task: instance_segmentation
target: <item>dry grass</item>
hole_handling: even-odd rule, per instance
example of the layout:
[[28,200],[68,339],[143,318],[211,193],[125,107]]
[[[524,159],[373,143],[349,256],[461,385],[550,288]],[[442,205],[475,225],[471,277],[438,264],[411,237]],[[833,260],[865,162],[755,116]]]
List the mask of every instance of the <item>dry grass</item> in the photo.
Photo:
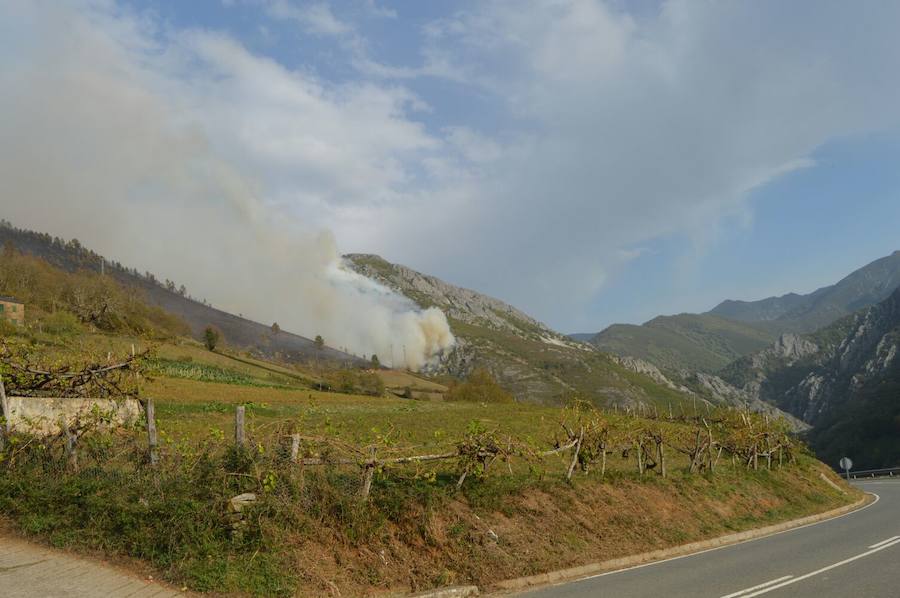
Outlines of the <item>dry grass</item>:
[[390,389],[402,389],[409,387],[414,391],[419,391],[433,393],[443,393],[449,390],[447,386],[423,378],[401,370],[380,370],[376,372],[383,381],[386,387]]
[[[286,423],[308,435],[322,434],[356,445],[383,439],[388,432],[394,449],[418,454],[454,445],[476,421],[483,427],[545,449],[559,432],[560,408],[519,404],[424,401],[323,392],[299,386],[272,388],[161,377],[144,383],[143,396],[154,397],[170,481],[153,488],[160,512],[184,523],[144,530],[149,519],[134,516],[141,508],[145,482],[154,476],[139,466],[130,495],[121,486],[131,478],[112,468],[106,477],[94,473],[65,477],[41,476],[6,479],[7,510],[23,531],[62,545],[87,550],[117,546],[118,554],[151,559],[173,579],[197,589],[270,595],[295,591],[301,595],[370,595],[381,592],[416,590],[457,583],[474,583],[487,587],[501,580],[676,545],[826,510],[856,499],[853,490],[843,495],[820,479],[825,467],[805,455],[785,470],[755,472],[723,462],[715,474],[688,474],[686,456],[669,454],[669,478],[635,473],[634,459],[611,455],[607,475],[578,473],[570,484],[563,479],[567,456],[553,457],[533,471],[523,462],[511,472],[491,472],[485,479],[470,479],[457,491],[455,473],[445,468],[433,477],[413,476],[412,466],[377,475],[367,504],[356,499],[360,475],[356,468],[301,468],[288,463],[275,464],[275,447]],[[250,446],[260,445],[258,464],[235,478],[232,465],[209,460],[212,483],[198,483],[202,468],[181,466],[180,448],[207,438],[219,452],[229,445],[235,405],[247,406]],[[226,368],[256,379],[289,374],[277,365],[210,353],[192,343],[160,346],[161,358]],[[219,510],[224,499],[243,491],[256,491],[263,501],[253,512],[256,543],[237,547],[222,533]],[[415,385],[421,392],[436,392],[438,384],[406,374],[385,372],[392,384]],[[635,422],[628,416],[606,413],[610,427],[626,427]],[[143,543],[143,553],[119,538],[123,528]],[[130,345],[129,339],[101,338],[94,341],[121,349]],[[168,549],[157,549],[161,538],[170,543],[173,529],[180,530],[179,540]],[[206,530],[205,544],[196,544],[194,529]],[[267,490],[263,482],[274,471],[278,484]],[[178,560],[167,561],[170,548],[180,550]],[[95,508],[94,516],[84,516],[86,507]]]
[[[594,475],[578,478],[573,486],[556,481],[488,480],[465,490],[461,495],[429,496],[419,502],[404,503],[404,512],[382,522],[375,537],[362,544],[342,541],[339,530],[323,528],[316,539],[298,537],[291,550],[298,575],[311,583],[302,592],[312,596],[336,588],[344,595],[357,596],[399,590],[415,590],[460,583],[473,583],[487,589],[499,581],[682,544],[831,509],[848,502],[848,497],[826,487],[818,476],[818,467],[810,462],[791,472],[725,473],[710,477],[677,475],[665,480],[650,476],[640,480],[633,474],[618,474],[603,481]],[[389,487],[376,487],[378,509],[390,509]]]

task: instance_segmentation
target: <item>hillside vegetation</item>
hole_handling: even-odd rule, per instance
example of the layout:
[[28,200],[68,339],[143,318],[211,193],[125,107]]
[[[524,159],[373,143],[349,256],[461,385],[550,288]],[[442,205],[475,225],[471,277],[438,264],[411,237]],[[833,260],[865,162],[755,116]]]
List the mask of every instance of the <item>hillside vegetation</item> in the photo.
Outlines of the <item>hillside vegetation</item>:
[[[149,302],[143,288],[128,285],[108,274],[102,274],[89,269],[65,270],[33,255],[22,254],[7,242],[0,260],[0,295],[11,295],[26,303],[26,327],[15,327],[0,318],[0,340],[4,357],[17,353],[48,362],[102,362],[107,355],[149,351],[150,376],[265,387],[303,388],[380,396],[390,387],[394,393],[403,393],[407,388],[441,398],[447,389],[444,385],[429,382],[410,374],[366,371],[353,367],[342,367],[343,363],[332,358],[323,350],[321,360],[296,364],[284,359],[279,363],[263,360],[226,342],[213,353],[189,337],[191,328],[180,318]],[[14,380],[6,379],[10,389],[15,390]]]
[[599,349],[620,355],[637,357],[648,361],[666,370],[675,371],[685,369],[692,371],[713,372],[742,356],[765,347],[776,339],[777,335],[763,327],[734,321],[708,314],[681,314],[673,316],[660,316],[642,325],[615,324],[600,332],[589,341]]
[[179,331],[201,341],[206,327],[212,326],[219,330],[229,345],[260,357],[299,362],[319,363],[325,361],[341,367],[365,366],[364,360],[327,346],[319,346],[311,339],[217,309],[205,300],[193,298],[186,287],[170,280],[160,280],[151,272],[140,273],[135,269],[101,256],[74,239],[68,241],[43,233],[16,228],[6,221],[0,221],[0,246],[7,246],[21,253],[42,259],[49,265],[66,272],[84,275],[105,273],[105,279],[118,282],[120,286],[149,306],[158,308],[187,326],[186,331]]
[[409,298],[423,308],[435,306],[444,310],[458,344],[435,371],[462,379],[477,369],[485,369],[521,402],[559,405],[575,394],[600,406],[635,407],[639,405],[663,407],[693,404],[694,398],[620,365],[606,355],[585,344],[574,342],[506,303],[470,290],[461,288],[403,266],[390,263],[378,256],[355,254],[346,257],[358,272],[382,283]]
[[[857,498],[849,488],[841,492],[821,479],[825,469],[760,417],[747,426],[739,413],[715,412],[709,416],[714,444],[708,444],[699,417],[648,419],[575,406],[568,410],[502,402],[460,401],[415,401],[254,384],[240,379],[223,382],[161,376],[143,386],[142,393],[155,398],[161,440],[158,466],[148,464],[145,427],[108,434],[79,423],[77,466],[67,459],[64,439],[15,436],[0,455],[0,525],[60,547],[141,559],[166,579],[194,590],[241,595],[367,595],[374,591],[412,591],[459,583],[475,583],[487,589],[503,579],[675,545],[834,508]],[[248,422],[245,446],[233,446],[231,428],[237,405],[245,407]],[[241,511],[240,525],[228,513],[228,499],[249,491],[258,499]],[[290,460],[290,434],[301,435],[300,460]],[[437,454],[443,460],[398,462],[397,456]],[[583,440],[573,458],[572,438]]]
[[0,294],[13,296],[27,304],[26,314],[29,323],[52,332],[69,332],[76,335],[81,329],[159,337],[171,337],[188,334],[188,326],[184,321],[155,306],[148,305],[141,291],[124,285],[112,278],[87,270],[70,272],[54,267],[40,258],[19,253],[11,243],[6,243],[0,261]]
[[900,250],[854,271],[837,283],[804,295],[794,293],[753,301],[725,300],[707,313],[699,314],[683,314],[657,317],[641,325],[615,324],[594,335],[580,334],[575,336],[604,350],[620,355],[642,358],[671,373],[680,370],[695,372],[714,373],[737,359],[763,349],[785,333],[809,333],[828,325],[858,310],[875,304],[887,298],[900,284]]
[[[12,393],[26,394],[35,376],[12,375],[29,363],[34,371],[69,372],[88,364],[115,362],[135,351],[137,371],[126,369],[127,392],[154,401],[159,432],[158,465],[150,465],[145,422],[108,434],[88,418],[73,425],[78,460],[71,460],[64,435],[41,439],[15,434],[0,448],[0,526],[56,546],[139,560],[163,578],[193,590],[235,595],[365,595],[375,591],[407,591],[470,582],[488,588],[502,579],[679,544],[829,509],[855,499],[853,490],[838,491],[822,479],[823,468],[790,438],[782,421],[726,410],[697,409],[681,392],[521,319],[450,321],[467,347],[467,382],[387,370],[348,369],[270,359],[230,346],[211,351],[194,339],[183,337],[136,294],[121,317],[107,320],[78,318],[65,290],[99,283],[127,296],[130,288],[95,272],[55,268],[31,256],[14,256],[14,262],[70,285],[57,295],[36,276],[19,277],[15,292],[36,302],[27,327],[4,332],[0,371]],[[555,391],[546,402],[567,402],[570,408],[513,401],[492,374],[512,370],[532,373]],[[597,405],[655,405],[642,413],[602,410],[568,398],[580,395]],[[246,411],[246,444],[235,447],[233,428],[238,405]],[[236,520],[228,500],[247,491],[258,497]],[[74,324],[65,330],[44,325],[57,313],[68,313]],[[291,459],[292,435],[299,435],[298,460]],[[46,292],[52,312],[39,303]]]

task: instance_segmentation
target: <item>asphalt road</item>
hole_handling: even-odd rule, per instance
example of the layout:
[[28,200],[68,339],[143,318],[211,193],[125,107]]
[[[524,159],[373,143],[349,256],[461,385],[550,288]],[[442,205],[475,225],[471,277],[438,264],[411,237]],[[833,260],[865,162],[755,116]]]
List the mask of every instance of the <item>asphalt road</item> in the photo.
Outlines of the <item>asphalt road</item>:
[[757,596],[811,598],[849,597],[858,598],[900,598],[900,481],[877,480],[855,484],[862,489],[878,496],[877,502],[841,517],[767,537],[704,552],[592,577],[523,594],[529,598],[575,598],[598,597],[623,598],[653,597],[674,598],[752,598]]

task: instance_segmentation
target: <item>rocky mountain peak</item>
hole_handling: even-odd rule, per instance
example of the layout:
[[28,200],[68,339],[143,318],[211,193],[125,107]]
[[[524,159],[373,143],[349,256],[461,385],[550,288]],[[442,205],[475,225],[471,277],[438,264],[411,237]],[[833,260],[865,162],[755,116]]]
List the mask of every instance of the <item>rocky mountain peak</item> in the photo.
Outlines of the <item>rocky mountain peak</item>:
[[772,348],[777,355],[790,361],[794,361],[815,353],[819,347],[814,343],[797,334],[786,333],[781,335]]
[[567,342],[564,337],[544,324],[505,302],[472,290],[450,284],[436,277],[424,274],[402,265],[391,263],[374,254],[347,254],[345,258],[352,269],[365,276],[381,283],[413,300],[423,308],[433,306],[440,308],[449,317],[470,324],[487,325],[494,329],[541,335],[562,342]]

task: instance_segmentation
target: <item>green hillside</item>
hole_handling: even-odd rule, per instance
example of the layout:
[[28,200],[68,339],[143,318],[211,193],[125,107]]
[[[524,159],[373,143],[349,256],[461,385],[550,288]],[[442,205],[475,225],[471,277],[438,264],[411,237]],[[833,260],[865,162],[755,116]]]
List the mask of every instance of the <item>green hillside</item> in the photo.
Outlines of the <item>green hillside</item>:
[[775,340],[778,335],[762,326],[756,326],[706,314],[680,314],[673,316],[660,316],[642,325],[615,324],[597,334],[591,341],[599,349],[621,355],[628,355],[644,359],[664,369],[714,372],[741,356],[763,348]]
[[657,317],[641,325],[615,324],[592,336],[584,334],[570,335],[574,339],[591,343],[602,350],[625,356],[639,357],[669,371],[681,369],[714,373],[737,359],[764,348],[784,333],[809,333],[828,325],[858,310],[875,304],[887,298],[900,283],[900,250],[858,269],[834,284],[804,295],[794,293],[753,301],[725,300],[707,313],[699,314],[684,314]]
[[[205,328],[211,325],[220,331],[230,346],[270,359],[282,359],[294,362],[316,362],[327,361],[344,366],[366,366],[363,360],[327,346],[319,347],[311,339],[215,308],[206,301],[192,297],[185,286],[170,280],[160,280],[151,272],[141,273],[118,262],[100,255],[73,239],[68,241],[39,232],[14,227],[10,222],[0,219],[0,244],[8,254],[40,259],[43,269],[53,267],[61,272],[50,277],[56,279],[49,295],[46,288],[35,288],[33,292],[27,288],[33,279],[16,276],[0,283],[8,288],[6,292],[40,309],[53,311],[60,292],[72,287],[61,282],[66,276],[93,281],[89,286],[87,282],[81,287],[92,289],[86,296],[101,299],[110,293],[106,289],[112,289],[116,297],[104,314],[107,319],[114,315],[120,320],[125,309],[141,306],[142,314],[131,314],[132,319],[128,321],[132,332],[141,332],[149,326],[159,328],[158,324],[147,323],[147,317],[168,319],[178,323],[178,333],[202,340]],[[33,280],[39,284],[48,277],[42,275]],[[109,329],[110,322],[99,322],[101,328]]]

